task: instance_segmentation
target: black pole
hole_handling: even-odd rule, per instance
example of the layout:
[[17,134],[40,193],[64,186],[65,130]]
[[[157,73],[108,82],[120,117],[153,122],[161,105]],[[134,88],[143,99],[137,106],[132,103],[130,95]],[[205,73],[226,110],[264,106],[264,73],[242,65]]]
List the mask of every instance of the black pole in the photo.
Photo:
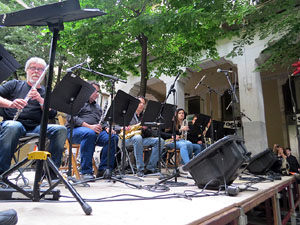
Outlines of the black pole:
[[[44,103],[42,117],[41,121],[40,132],[39,149],[43,151],[45,150],[46,135],[47,129],[48,119],[49,109],[51,90],[51,86],[53,77],[54,63],[56,52],[57,41],[59,36],[59,31],[63,29],[63,24],[61,23],[62,24],[57,24],[54,26],[49,26],[50,29],[53,33],[51,44],[49,62],[49,71],[46,88],[46,94],[44,99]],[[41,179],[42,175],[43,167],[43,163],[41,160],[37,160],[37,163],[35,176],[33,188],[33,201],[39,201],[40,199],[40,187],[39,183]]]
[[210,129],[211,133],[210,131],[211,135],[210,133],[211,137],[211,143],[209,144],[213,144],[214,142],[214,130],[213,121],[213,117],[212,102],[212,93],[211,95],[212,90],[209,86],[209,90],[210,104],[210,118],[211,116],[210,121]]
[[73,112],[73,106],[74,98],[71,98],[70,101],[71,111],[70,130],[69,147],[68,152],[69,150],[69,154],[68,169],[67,176],[70,177],[72,177],[72,153],[73,155],[72,148],[72,138],[74,125]]
[[107,168],[104,174],[104,179],[111,179],[112,173],[112,171],[111,171],[113,168],[110,169],[110,150],[111,146],[112,128],[112,124],[114,120],[114,103],[113,98],[114,90],[115,80],[111,80],[111,85],[112,83],[111,90],[111,115],[109,117],[109,138],[108,142],[107,159]]

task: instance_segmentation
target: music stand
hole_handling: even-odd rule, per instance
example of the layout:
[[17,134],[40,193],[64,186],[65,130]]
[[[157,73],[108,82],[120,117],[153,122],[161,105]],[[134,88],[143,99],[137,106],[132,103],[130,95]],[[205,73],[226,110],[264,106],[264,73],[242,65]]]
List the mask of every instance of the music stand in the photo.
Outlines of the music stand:
[[[121,178],[125,173],[125,148],[125,126],[129,125],[137,108],[139,104],[139,100],[119,89],[108,111],[104,120],[109,121],[110,125],[113,124],[118,124],[118,125],[123,127],[122,153],[123,154],[121,166],[122,167]],[[106,179],[106,178],[121,182],[122,183],[133,186],[137,188],[140,188],[140,186],[132,184],[114,177],[108,175],[107,177],[105,173],[103,177],[99,179]],[[108,161],[108,168],[109,166],[109,159]],[[109,153],[108,151],[108,155],[109,157]],[[110,149],[107,150],[110,151]]]
[[70,125],[69,150],[68,148],[69,153],[68,170],[67,174],[68,178],[72,180],[71,168],[72,168],[72,139],[74,124],[73,116],[77,114],[84,104],[95,90],[95,88],[90,84],[86,82],[79,77],[71,73],[67,73],[63,78],[61,82],[57,85],[53,91],[50,103],[50,107],[58,111],[63,112],[71,116]]
[[[213,143],[215,141],[216,141],[224,137],[225,134],[224,129],[224,122],[220,121],[213,120],[212,122],[213,126],[210,126],[206,134],[207,139],[208,138],[211,138]],[[213,131],[210,130],[213,128]],[[213,133],[213,138],[212,136]]]
[[14,72],[21,66],[14,58],[14,57],[9,54],[1,44],[0,45],[0,83],[5,80]]
[[191,133],[192,132],[194,131],[194,128],[196,132],[199,132],[196,134],[201,134],[201,138],[202,142],[204,141],[203,138],[203,133],[209,122],[211,117],[207,115],[202,114],[198,114],[197,117],[197,119],[192,127]]
[[[45,95],[43,111],[41,122],[40,136],[39,149],[45,150],[46,142],[46,133],[48,121],[48,118],[51,93],[51,88],[53,77],[54,65],[57,42],[60,30],[63,30],[63,22],[69,22],[104,15],[105,13],[97,9],[89,9],[81,10],[80,5],[78,0],[68,0],[66,1],[50,4],[11,13],[0,15],[0,26],[23,26],[27,25],[38,26],[48,26],[50,30],[53,34],[51,44],[49,59],[49,70],[46,88],[46,95]],[[39,201],[41,197],[40,194],[40,182],[42,175],[42,170],[43,164],[41,160],[37,160],[36,172],[35,176],[32,201]],[[75,190],[59,173],[58,169],[53,164],[54,170],[69,189],[72,194],[81,205],[84,211],[87,215],[91,214],[92,210],[90,206],[86,203],[84,201]],[[47,160],[53,163],[50,159]]]
[[172,125],[172,119],[176,109],[176,106],[171,104],[166,104],[150,100],[149,100],[144,114],[141,123],[142,126],[158,127],[159,147],[159,151],[158,172],[161,177],[161,129],[171,127]]

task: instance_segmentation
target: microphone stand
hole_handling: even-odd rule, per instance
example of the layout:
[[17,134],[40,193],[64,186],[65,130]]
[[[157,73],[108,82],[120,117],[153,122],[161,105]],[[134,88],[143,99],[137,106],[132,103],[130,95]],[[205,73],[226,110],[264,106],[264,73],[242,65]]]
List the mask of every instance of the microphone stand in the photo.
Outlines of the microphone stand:
[[231,102],[228,106],[227,109],[231,104],[232,110],[232,116],[234,124],[235,135],[237,135],[237,131],[236,118],[236,103],[239,103],[237,96],[235,92],[235,85],[233,86],[231,81],[229,77],[229,71],[223,71],[226,77],[230,87],[231,95]]
[[[141,188],[141,186],[132,184],[123,180],[119,179],[115,177],[112,177],[112,172],[110,169],[110,150],[111,146],[112,128],[112,124],[114,120],[114,103],[113,98],[115,86],[115,82],[120,81],[124,83],[127,83],[127,81],[114,76],[105,74],[86,68],[80,66],[79,68],[98,75],[103,76],[110,79],[111,85],[112,83],[110,95],[111,97],[111,116],[110,114],[108,118],[109,126],[109,138],[108,142],[107,159],[107,168],[104,173],[103,177],[97,178],[95,180],[107,179],[108,180],[118,181],[127,185],[132,186],[139,189]],[[89,181],[84,181],[87,182]]]
[[[179,175],[179,170],[177,166],[177,162],[176,145],[176,127],[175,118],[173,115],[172,131],[174,147],[175,159],[174,161],[175,167],[173,171],[173,175],[164,179],[163,179],[155,184],[157,186],[168,181],[169,184],[175,184],[171,186],[184,186],[188,184],[183,182],[178,183],[177,180],[177,179]],[[173,105],[177,106],[176,105],[175,96],[176,93],[175,84],[179,77],[181,73],[182,72],[179,72],[176,77],[173,83],[170,88],[164,103],[165,104],[170,94],[173,93]],[[174,183],[171,183],[170,179],[171,179],[174,178]]]
[[293,93],[292,84],[291,78],[296,75],[297,75],[297,71],[299,71],[300,73],[300,67],[298,67],[293,73],[288,75],[289,85],[291,100],[292,103],[293,117],[295,117],[296,134],[297,138],[298,146],[298,153],[300,156],[300,135],[299,126],[297,124],[297,116],[296,103],[294,99]]
[[216,90],[212,88],[208,85],[202,82],[201,85],[202,85],[208,89],[209,91],[210,107],[210,117],[211,121],[210,125],[210,129],[211,135],[210,133],[211,139],[211,144],[214,143],[214,132],[213,117],[212,101],[212,97],[211,93],[213,92],[220,96],[221,96]]

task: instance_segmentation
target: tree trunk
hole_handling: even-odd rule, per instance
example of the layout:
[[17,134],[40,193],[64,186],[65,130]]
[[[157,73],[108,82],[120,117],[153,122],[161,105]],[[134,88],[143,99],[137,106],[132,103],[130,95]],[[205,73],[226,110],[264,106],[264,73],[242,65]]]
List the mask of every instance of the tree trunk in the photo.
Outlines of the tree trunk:
[[141,60],[141,75],[140,88],[139,95],[141,96],[145,96],[146,94],[147,82],[148,78],[147,61],[147,43],[148,39],[143,33],[139,35],[138,38],[137,38],[140,43],[142,49]]
[[59,82],[60,82],[61,78],[62,71],[63,63],[61,60],[59,63],[58,70],[57,81],[56,79],[55,88]]

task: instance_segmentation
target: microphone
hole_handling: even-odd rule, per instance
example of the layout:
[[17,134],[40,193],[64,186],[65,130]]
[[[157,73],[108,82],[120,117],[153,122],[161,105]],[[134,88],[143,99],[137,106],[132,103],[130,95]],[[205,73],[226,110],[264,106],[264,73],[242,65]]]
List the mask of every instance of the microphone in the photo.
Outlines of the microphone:
[[79,67],[83,66],[82,65],[87,63],[87,61],[85,61],[81,63],[69,68],[67,68],[67,72],[71,72]]
[[200,80],[196,86],[195,87],[196,90],[201,83],[202,83],[206,76],[206,73]]
[[223,70],[219,68],[218,70],[217,68],[217,71],[218,73],[223,72],[232,73],[233,72],[232,69],[227,70]]

